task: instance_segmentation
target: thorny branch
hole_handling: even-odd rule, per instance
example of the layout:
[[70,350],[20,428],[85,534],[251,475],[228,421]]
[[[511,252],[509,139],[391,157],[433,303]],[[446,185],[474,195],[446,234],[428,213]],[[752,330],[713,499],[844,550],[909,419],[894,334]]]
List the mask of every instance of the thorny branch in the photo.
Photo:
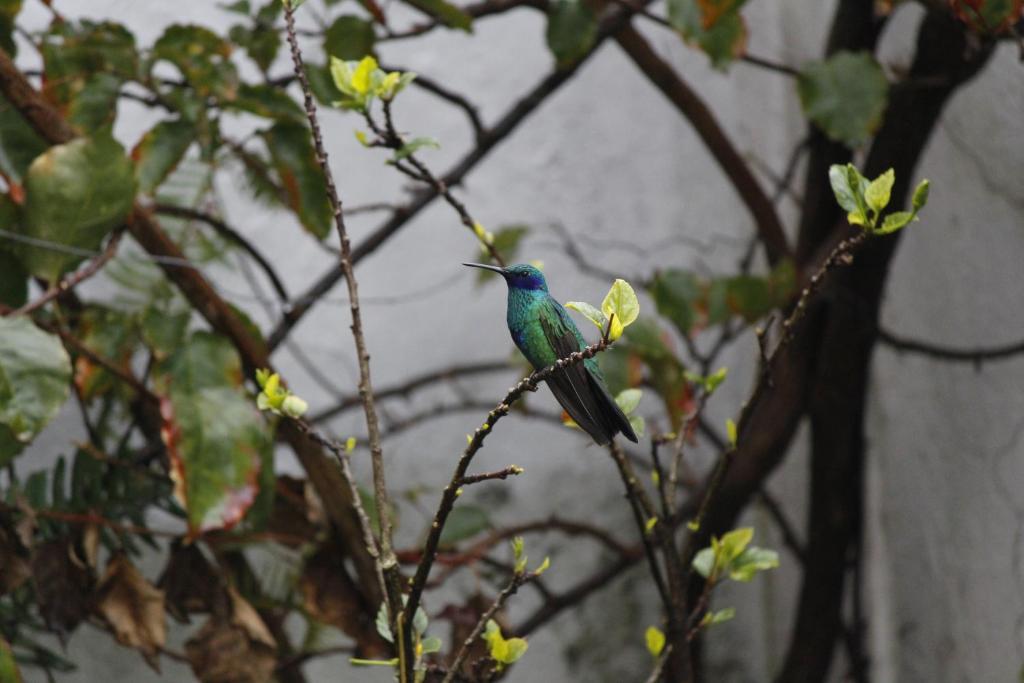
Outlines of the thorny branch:
[[418,567],[413,578],[406,607],[407,623],[411,623],[411,617],[419,605],[423,590],[436,557],[442,531],[461,491],[460,485],[472,460],[497,422],[510,412],[511,406],[527,392],[536,390],[538,385],[556,372],[584,361],[609,347],[610,342],[603,338],[597,342],[556,362],[552,365],[537,371],[520,381],[508,391],[504,398],[488,415],[484,423],[469,436],[469,441],[459,460],[448,484],[443,491],[441,500],[430,529]]
[[[332,210],[341,248],[340,265],[346,281],[352,322],[351,329],[356,348],[360,375],[359,392],[362,400],[367,428],[373,474],[375,503],[378,514],[380,533],[377,539],[377,564],[384,577],[385,595],[392,624],[397,630],[402,628],[401,610],[402,610],[400,569],[392,547],[393,523],[391,517],[391,505],[385,478],[380,432],[370,373],[369,356],[363,332],[357,282],[354,274],[352,253],[342,208],[324,146],[311,87],[307,79],[295,31],[294,9],[290,0],[284,6],[288,40],[295,74],[302,88],[305,112],[311,129],[317,160],[323,172],[327,194]],[[402,681],[406,680],[405,667],[411,667],[411,643],[408,648],[400,648],[399,654]]]

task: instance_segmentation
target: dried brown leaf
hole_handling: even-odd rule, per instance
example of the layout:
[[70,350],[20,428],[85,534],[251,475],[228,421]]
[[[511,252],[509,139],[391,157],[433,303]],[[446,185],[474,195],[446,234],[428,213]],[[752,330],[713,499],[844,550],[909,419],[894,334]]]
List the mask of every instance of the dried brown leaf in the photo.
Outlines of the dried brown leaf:
[[6,525],[0,524],[0,596],[17,589],[32,575],[29,563],[29,553],[14,531]]
[[140,650],[148,663],[158,670],[157,655],[166,642],[166,623],[164,613],[164,592],[151,585],[123,554],[118,554],[108,563],[106,572],[98,588],[95,610],[112,628],[117,639],[121,644]]
[[88,615],[95,578],[91,569],[81,557],[70,536],[49,541],[34,549],[31,565],[39,610],[49,628],[62,635],[71,631]]
[[272,679],[276,665],[276,643],[265,625],[253,607],[233,589],[228,590],[231,602],[231,613],[229,618],[216,614],[209,619],[194,637],[186,643],[186,654],[193,671],[201,683],[262,683]]
[[169,613],[184,624],[189,622],[188,614],[195,613],[224,612],[227,606],[227,595],[223,579],[195,544],[183,544],[177,541],[172,547],[168,562],[157,583],[158,587],[164,590],[166,597],[166,606]]
[[344,555],[336,543],[327,543],[319,548],[306,562],[299,583],[306,611],[316,620],[336,627],[357,641],[361,656],[370,657],[383,656],[388,652],[387,645],[380,639],[372,619],[376,612],[365,604],[357,587],[348,574],[343,562]]

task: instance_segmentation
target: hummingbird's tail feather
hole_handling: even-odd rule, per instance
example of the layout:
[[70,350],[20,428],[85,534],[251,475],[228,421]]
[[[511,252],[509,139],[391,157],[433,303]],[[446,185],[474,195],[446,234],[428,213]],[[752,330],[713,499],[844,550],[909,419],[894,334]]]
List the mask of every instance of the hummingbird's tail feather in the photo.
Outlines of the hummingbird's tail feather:
[[628,439],[634,443],[638,443],[638,439],[632,427],[628,418],[622,411],[601,380],[588,371],[588,376],[595,393],[599,393],[601,397],[600,403],[603,410],[604,422],[610,425],[610,433],[613,437],[616,432],[620,432]]
[[589,434],[599,446],[610,443],[616,431],[606,416],[607,411],[601,404],[601,395],[592,388],[595,383],[583,365],[579,364],[555,373],[546,381],[556,399],[578,426]]

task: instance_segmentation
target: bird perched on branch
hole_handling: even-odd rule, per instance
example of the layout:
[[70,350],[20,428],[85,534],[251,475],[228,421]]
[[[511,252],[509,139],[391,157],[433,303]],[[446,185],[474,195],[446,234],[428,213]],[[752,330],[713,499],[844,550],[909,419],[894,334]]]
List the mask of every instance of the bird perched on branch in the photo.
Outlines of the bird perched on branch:
[[[549,294],[545,278],[541,271],[529,264],[517,264],[503,268],[484,264],[467,263],[463,265],[494,271],[501,275],[508,285],[507,324],[513,341],[534,368],[540,370],[573,353],[585,349],[587,345],[581,333],[562,305]],[[618,432],[635,443],[637,438],[627,418],[609,393],[597,362],[592,357],[555,373],[546,380],[555,397],[571,418],[600,445],[609,444]]]

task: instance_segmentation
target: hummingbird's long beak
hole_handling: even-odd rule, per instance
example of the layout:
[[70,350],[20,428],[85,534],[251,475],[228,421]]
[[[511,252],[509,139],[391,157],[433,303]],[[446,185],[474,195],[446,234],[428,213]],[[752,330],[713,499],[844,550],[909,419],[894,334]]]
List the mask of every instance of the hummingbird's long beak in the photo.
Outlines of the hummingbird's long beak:
[[504,276],[506,273],[505,269],[500,267],[487,264],[473,263],[464,263],[461,265],[472,267],[479,268],[492,271],[500,274]]

